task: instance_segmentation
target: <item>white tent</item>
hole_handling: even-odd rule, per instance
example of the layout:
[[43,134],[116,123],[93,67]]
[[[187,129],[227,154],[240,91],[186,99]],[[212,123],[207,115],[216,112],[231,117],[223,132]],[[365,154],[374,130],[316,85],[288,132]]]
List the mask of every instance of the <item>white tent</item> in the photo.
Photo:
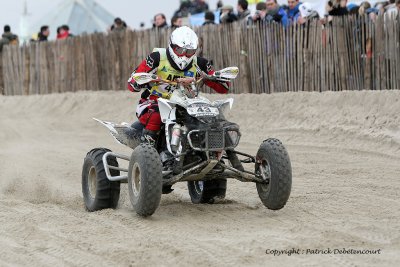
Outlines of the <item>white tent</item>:
[[49,25],[51,33],[50,39],[54,39],[56,35],[56,28],[62,25],[68,25],[72,34],[77,35],[84,33],[105,32],[112,24],[115,17],[109,12],[93,0],[65,0],[58,5],[55,9],[50,12],[31,27],[29,31],[32,34],[39,32],[42,25]]

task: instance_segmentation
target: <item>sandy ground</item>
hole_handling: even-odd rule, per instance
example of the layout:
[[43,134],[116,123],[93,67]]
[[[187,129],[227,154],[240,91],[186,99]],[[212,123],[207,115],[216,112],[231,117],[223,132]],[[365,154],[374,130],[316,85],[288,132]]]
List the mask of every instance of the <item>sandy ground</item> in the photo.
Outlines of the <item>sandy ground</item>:
[[[400,91],[379,92],[289,93],[270,95],[235,95],[234,109],[228,117],[241,126],[243,137],[239,149],[254,154],[263,139],[274,137],[281,139],[286,146],[292,161],[293,175],[292,193],[286,206],[281,211],[271,211],[265,208],[260,201],[254,184],[229,181],[226,199],[215,204],[196,205],[191,203],[185,183],[176,184],[174,193],[163,195],[159,209],[151,218],[143,219],[134,214],[128,198],[126,185],[122,186],[120,206],[117,210],[107,210],[91,213],[84,211],[81,189],[81,169],[84,156],[93,147],[106,147],[119,152],[129,154],[129,150],[116,143],[104,128],[90,118],[94,117],[114,121],[131,121],[138,96],[127,92],[84,92],[54,95],[22,97],[0,97],[0,266],[233,266],[394,266],[400,264]],[[374,250],[380,255],[339,254],[335,249]],[[295,249],[299,254],[273,256],[265,251]],[[310,250],[320,250],[320,254],[310,254]]]

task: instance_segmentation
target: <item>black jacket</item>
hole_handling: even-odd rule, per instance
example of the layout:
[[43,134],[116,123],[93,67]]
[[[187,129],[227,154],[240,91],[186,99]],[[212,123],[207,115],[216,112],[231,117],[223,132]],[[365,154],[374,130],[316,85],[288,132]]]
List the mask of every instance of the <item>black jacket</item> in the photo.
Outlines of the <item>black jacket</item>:
[[329,15],[334,16],[340,16],[347,15],[348,13],[348,12],[347,8],[346,8],[339,7],[337,8],[332,9],[329,13]]

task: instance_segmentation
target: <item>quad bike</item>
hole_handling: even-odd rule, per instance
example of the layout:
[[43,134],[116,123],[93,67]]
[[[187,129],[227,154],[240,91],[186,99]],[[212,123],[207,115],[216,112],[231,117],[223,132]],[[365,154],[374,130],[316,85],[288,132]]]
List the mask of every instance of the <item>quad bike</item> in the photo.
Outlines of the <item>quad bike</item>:
[[[142,134],[143,126],[137,122],[131,125],[124,123],[120,124],[94,119],[109,129],[116,141],[133,149],[131,156],[122,155],[103,148],[96,148],[88,152],[84,160],[82,175],[82,189],[86,210],[91,211],[117,207],[120,193],[120,183],[128,183],[129,198],[137,214],[144,217],[152,215],[158,208],[162,194],[170,193],[174,184],[186,180],[192,203],[213,203],[215,198],[225,198],[228,177],[244,182],[255,182],[260,201],[269,209],[278,210],[284,207],[290,195],[292,180],[291,164],[288,153],[282,143],[277,139],[270,138],[262,142],[255,156],[236,151],[241,135],[238,124],[227,121],[224,116],[224,109],[232,108],[233,98],[213,102],[199,95],[200,84],[206,79],[232,80],[238,75],[238,68],[230,67],[217,72],[212,77],[202,72],[202,77],[187,88],[178,83],[165,80],[158,80],[160,85],[168,86],[172,93],[170,99],[159,98],[158,103],[163,126],[155,143],[148,143]],[[145,84],[155,79],[155,75],[146,73],[135,73],[134,77],[138,84]],[[118,159],[129,161],[128,169],[119,167]],[[251,171],[244,168],[242,164],[255,164]]]

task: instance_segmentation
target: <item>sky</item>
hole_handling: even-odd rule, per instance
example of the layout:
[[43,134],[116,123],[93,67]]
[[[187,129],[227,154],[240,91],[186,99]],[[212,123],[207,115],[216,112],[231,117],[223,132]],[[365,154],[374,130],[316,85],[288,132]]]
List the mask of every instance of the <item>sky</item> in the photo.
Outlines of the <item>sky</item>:
[[[98,4],[102,6],[112,14],[125,20],[132,29],[138,29],[141,22],[144,22],[146,28],[151,27],[151,21],[154,14],[163,13],[167,16],[168,24],[174,11],[178,9],[180,1],[178,0],[96,0]],[[20,20],[23,10],[24,2],[27,1],[28,13],[28,25],[35,25],[44,16],[53,10],[62,2],[67,0],[0,0],[0,30],[3,31],[3,26],[7,24],[11,26],[12,31],[16,34],[20,34]],[[216,7],[217,0],[209,0],[208,2],[210,9],[215,9]],[[223,0],[224,4],[231,4],[236,8],[237,0]],[[318,2],[318,0],[306,0],[306,2]],[[284,0],[280,0],[280,2],[287,2]]]

